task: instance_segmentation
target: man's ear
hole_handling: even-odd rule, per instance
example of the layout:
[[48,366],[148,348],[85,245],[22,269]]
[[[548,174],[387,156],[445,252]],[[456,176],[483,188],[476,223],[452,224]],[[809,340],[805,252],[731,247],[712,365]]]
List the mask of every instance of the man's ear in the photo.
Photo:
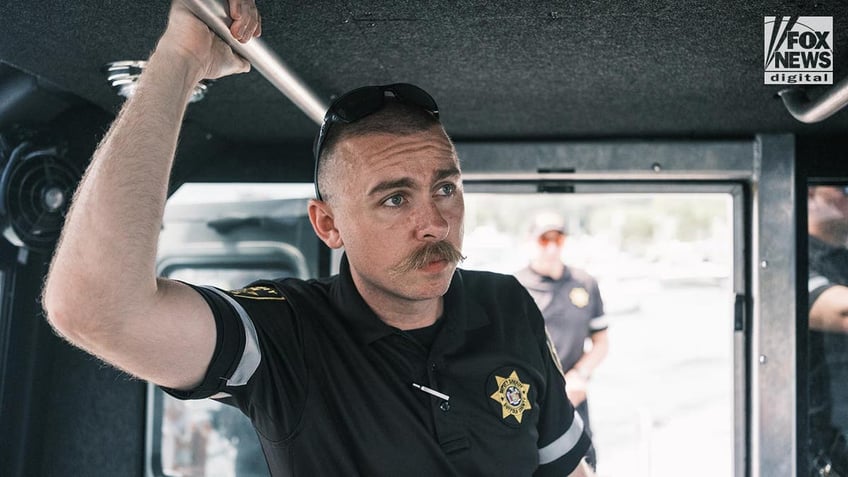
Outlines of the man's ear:
[[308,204],[308,213],[310,221],[316,234],[326,245],[332,249],[336,249],[340,248],[344,245],[339,232],[336,228],[332,209],[327,202],[314,199],[311,199]]

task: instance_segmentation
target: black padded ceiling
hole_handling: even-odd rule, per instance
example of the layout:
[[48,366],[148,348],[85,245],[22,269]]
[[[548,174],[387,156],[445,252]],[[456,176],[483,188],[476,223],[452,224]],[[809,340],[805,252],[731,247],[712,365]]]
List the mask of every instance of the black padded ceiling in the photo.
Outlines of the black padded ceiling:
[[[404,81],[419,84],[436,96],[448,131],[458,139],[502,139],[537,138],[738,136],[764,132],[837,135],[848,131],[848,110],[817,125],[804,125],[792,118],[774,95],[781,87],[763,85],[763,16],[768,15],[826,15],[834,18],[836,80],[848,76],[848,1],[693,2],[689,1],[594,2],[494,1],[328,1],[300,2],[260,0],[264,39],[323,99],[360,85]],[[113,0],[7,2],[2,6],[4,24],[0,32],[0,59],[114,112],[121,101],[108,86],[100,68],[109,61],[146,58],[165,25],[168,3]],[[263,143],[311,140],[317,127],[256,72],[215,83],[204,101],[190,106],[189,119],[220,137]],[[820,87],[807,87],[813,98],[824,90]]]

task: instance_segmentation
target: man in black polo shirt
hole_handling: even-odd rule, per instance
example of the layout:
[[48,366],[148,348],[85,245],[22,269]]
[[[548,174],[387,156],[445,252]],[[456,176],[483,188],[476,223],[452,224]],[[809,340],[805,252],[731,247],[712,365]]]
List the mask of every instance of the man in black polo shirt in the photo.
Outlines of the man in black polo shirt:
[[809,352],[810,372],[809,376],[810,396],[810,451],[815,475],[830,475],[822,472],[834,472],[839,475],[848,475],[848,447],[845,436],[848,429],[848,252],[848,187],[814,186],[809,188],[808,199],[809,261]]
[[[129,100],[95,154],[74,201],[45,287],[44,302],[51,324],[72,343],[133,374],[156,383],[182,398],[216,397],[237,406],[252,419],[273,476],[423,475],[542,476],[586,475],[580,461],[589,444],[580,419],[565,396],[565,382],[553,358],[538,308],[514,278],[488,273],[459,271],[464,207],[459,163],[452,143],[441,126],[435,101],[424,91],[407,83],[358,89],[339,98],[331,105],[315,143],[317,199],[309,203],[308,214],[318,237],[331,248],[345,248],[340,275],[321,280],[264,281],[230,292],[154,278],[155,251],[170,169],[187,100],[196,82],[247,70],[248,66],[179,3],[174,3],[166,30],[142,75],[135,96]],[[230,0],[231,33],[243,43],[260,32],[259,18],[252,0]]]
[[[562,253],[566,240],[566,228],[564,219],[561,215],[551,211],[543,211],[535,215],[530,232],[535,252],[528,266],[516,273],[516,277],[527,289],[541,310],[568,384],[567,394],[581,416],[586,433],[591,436],[587,395],[589,380],[595,368],[601,363],[608,353],[608,335],[603,303],[597,282],[593,277],[583,270],[568,266],[562,261]],[[593,469],[596,465],[596,452],[592,446],[586,456]],[[587,350],[584,343],[587,339],[591,340],[592,346]]]

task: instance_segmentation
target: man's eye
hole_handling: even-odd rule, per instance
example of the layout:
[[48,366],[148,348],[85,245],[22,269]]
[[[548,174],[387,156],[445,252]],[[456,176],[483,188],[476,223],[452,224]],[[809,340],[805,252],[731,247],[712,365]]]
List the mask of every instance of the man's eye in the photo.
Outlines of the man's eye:
[[456,190],[456,185],[452,184],[443,184],[438,190],[438,195],[449,196],[453,194]]
[[402,205],[405,201],[404,197],[399,194],[390,197],[383,202],[383,205],[390,207],[398,207]]

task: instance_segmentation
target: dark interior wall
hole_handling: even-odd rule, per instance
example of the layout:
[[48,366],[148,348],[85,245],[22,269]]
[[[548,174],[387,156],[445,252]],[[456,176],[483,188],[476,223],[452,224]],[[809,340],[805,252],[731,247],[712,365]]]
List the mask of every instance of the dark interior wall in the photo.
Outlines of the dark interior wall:
[[53,350],[45,388],[46,397],[41,410],[44,429],[42,453],[37,473],[26,475],[57,476],[142,476],[144,468],[144,444],[146,387],[143,382],[136,380],[56,338],[48,344]]
[[9,306],[2,315],[6,348],[1,362],[3,384],[0,391],[3,429],[0,448],[3,465],[3,474],[11,477],[50,476],[141,476],[143,471],[145,386],[73,347],[55,335],[42,314],[38,298],[46,267],[47,256],[30,255],[25,264],[18,262],[16,249],[3,242],[7,278],[5,291]]
[[848,179],[848,135],[838,136],[798,136],[796,144],[796,158],[799,174],[811,178],[830,178],[844,180]]
[[50,340],[50,332],[36,313],[35,297],[43,272],[43,264],[33,260],[26,264],[18,263],[18,250],[4,239],[0,239],[0,265],[2,269],[2,308],[0,312],[0,373],[0,462],[4,463],[4,472],[8,471],[11,476],[26,475],[31,467],[29,463],[38,461],[44,429],[42,416],[39,411],[48,383],[34,377],[42,376],[51,361],[52,347],[44,343]]

